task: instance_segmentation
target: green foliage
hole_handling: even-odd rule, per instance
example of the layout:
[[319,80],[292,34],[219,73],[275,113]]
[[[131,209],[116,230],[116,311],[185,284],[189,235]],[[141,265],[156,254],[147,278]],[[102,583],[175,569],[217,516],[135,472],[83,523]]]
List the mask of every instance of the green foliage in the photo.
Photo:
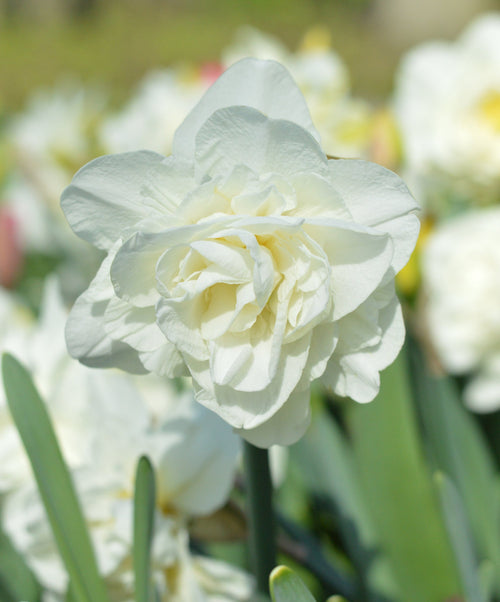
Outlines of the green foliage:
[[[277,567],[272,571],[269,579],[272,602],[315,602],[315,599],[304,583],[297,574],[288,567],[283,565]],[[335,595],[328,598],[327,602],[348,602],[341,596]]]
[[77,602],[107,602],[108,598],[103,582],[99,575],[92,547],[73,484],[59,447],[44,403],[36,390],[28,372],[14,357],[8,354],[2,354],[2,374],[9,408],[29,458],[60,554],[68,572],[71,582],[72,598]]
[[41,598],[41,589],[37,581],[25,563],[22,557],[13,547],[9,539],[4,533],[0,531],[0,599],[3,602],[17,602],[21,600],[28,602],[38,602]]
[[362,590],[380,591],[386,593],[394,591],[387,560],[378,550],[379,546],[375,529],[364,498],[359,472],[356,466],[352,448],[336,422],[331,418],[323,404],[316,400],[311,424],[304,438],[292,448],[292,459],[300,468],[308,490],[312,494],[329,501],[329,509],[335,518],[342,536],[343,542],[358,575],[360,582],[354,591],[341,588],[341,583],[337,580],[337,590],[351,597],[359,596]]
[[481,587],[476,567],[475,551],[463,505],[458,492],[449,478],[441,472],[434,477],[439,494],[448,535],[453,549],[467,600],[478,602],[486,602]]
[[399,591],[397,598],[406,602],[439,602],[461,593],[461,584],[432,485],[431,476],[427,468],[418,434],[417,423],[412,404],[404,353],[383,373],[380,392],[374,402],[366,405],[350,404],[348,415],[356,464],[364,490],[365,500],[370,509],[379,544],[386,551]]
[[[386,93],[392,84],[392,70],[398,58],[393,49],[380,44],[366,20],[353,18],[353,9],[339,1],[314,3],[309,0],[277,1],[281,6],[269,7],[269,2],[230,2],[226,0],[213,0],[195,10],[183,9],[180,3],[150,2],[129,3],[119,0],[115,2],[101,2],[96,18],[78,23],[69,23],[58,19],[41,24],[32,19],[19,20],[16,24],[0,23],[0,56],[9,56],[9,61],[0,62],[0,81],[10,82],[2,91],[2,101],[7,112],[20,109],[33,89],[46,87],[70,75],[85,83],[109,86],[114,101],[122,102],[128,97],[130,90],[147,71],[186,61],[216,61],[225,47],[232,42],[236,30],[243,25],[252,25],[277,36],[294,49],[307,29],[322,23],[331,32],[334,48],[340,52],[349,65],[355,87],[371,96]],[[351,0],[355,5],[365,0]]]
[[[490,600],[492,593],[497,593],[499,532],[498,475],[493,458],[473,417],[465,410],[451,381],[432,377],[421,360],[417,347],[411,346],[411,371],[404,354],[383,374],[380,395],[371,405],[340,402],[339,423],[319,400],[315,400],[311,426],[305,437],[292,448],[292,461],[299,466],[306,492],[322,501],[323,511],[331,516],[333,537],[340,536],[343,549],[358,581],[354,578],[355,590],[351,597],[340,579],[338,588],[326,587],[355,599],[375,601],[436,602],[465,595],[467,599]],[[322,541],[323,550],[328,552],[333,563],[330,573],[348,576],[350,570],[330,542]],[[325,559],[318,554],[309,568],[325,587],[320,568]],[[313,551],[315,546],[299,533],[287,528],[287,533]],[[432,475],[438,470],[443,472],[438,489]]]
[[148,458],[143,456],[139,460],[137,467],[135,484],[134,501],[133,557],[135,584],[135,596],[136,602],[154,602],[154,590],[151,577],[150,555],[153,536],[154,518],[156,499],[156,490],[154,470]]
[[459,498],[473,537],[473,546],[476,550],[479,562],[491,563],[494,568],[494,589],[500,595],[500,512],[498,496],[499,479],[494,460],[474,419],[464,408],[455,385],[449,378],[432,376],[427,370],[422,355],[414,344],[410,348],[411,353],[412,383],[422,424],[431,470],[444,473],[446,482],[451,481],[445,488],[454,490],[453,495]]
[[272,572],[270,576],[270,589],[273,602],[315,602],[314,598],[303,582],[292,570],[285,566],[277,566]]
[[[499,595],[500,554],[498,482],[498,469],[474,417],[464,409],[457,389],[449,378],[431,376],[416,345],[411,344],[409,370],[404,354],[383,374],[380,395],[371,405],[342,402],[337,421],[319,396],[314,399],[312,423],[307,435],[291,449],[291,461],[302,480],[293,486],[310,500],[320,500],[332,523],[333,538],[320,537],[278,512],[280,528],[301,551],[294,563],[317,580],[306,581],[317,596],[332,594],[327,602],[343,602],[347,599],[375,602],[440,602],[454,597],[475,602],[487,602]],[[71,580],[67,602],[108,602],[107,594],[98,572],[86,527],[70,477],[62,457],[45,407],[23,365],[6,353],[2,359],[2,373],[11,413],[25,445],[59,549]],[[137,602],[155,602],[157,598],[152,586],[150,561],[156,496],[154,470],[145,456],[138,461],[134,499],[134,534],[133,563]],[[0,600],[38,602],[42,593],[39,585],[6,536],[0,532]],[[314,602],[314,596],[295,571],[281,565],[272,572],[270,579],[272,602]]]

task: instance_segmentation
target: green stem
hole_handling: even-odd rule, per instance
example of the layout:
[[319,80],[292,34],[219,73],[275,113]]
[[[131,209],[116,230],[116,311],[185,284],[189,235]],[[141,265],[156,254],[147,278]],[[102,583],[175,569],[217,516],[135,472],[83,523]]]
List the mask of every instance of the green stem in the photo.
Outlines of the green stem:
[[260,449],[245,441],[244,446],[244,465],[246,481],[248,524],[249,522],[249,538],[250,558],[253,571],[256,578],[258,592],[269,596],[269,574],[276,565],[276,545],[274,517],[272,503],[272,486],[269,467],[268,450]]

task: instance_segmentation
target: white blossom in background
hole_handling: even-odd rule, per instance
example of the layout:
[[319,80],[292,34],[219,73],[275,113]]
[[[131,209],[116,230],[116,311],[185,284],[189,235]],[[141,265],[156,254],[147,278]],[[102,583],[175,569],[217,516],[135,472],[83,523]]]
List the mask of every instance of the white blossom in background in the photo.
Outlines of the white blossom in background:
[[6,130],[6,137],[12,148],[17,165],[24,176],[39,193],[55,218],[59,220],[60,210],[58,204],[61,189],[66,186],[75,170],[84,163],[99,154],[96,139],[96,128],[106,108],[106,101],[102,93],[96,90],[80,87],[72,83],[58,85],[52,90],[40,91],[32,96],[25,110],[10,121]]
[[170,154],[174,132],[202,95],[207,87],[200,74],[193,69],[179,67],[152,72],[146,76],[129,102],[122,110],[104,120],[99,130],[100,145],[109,153],[123,152],[147,148],[164,154]]
[[273,60],[284,64],[288,60],[290,53],[288,49],[280,40],[275,37],[249,25],[245,25],[236,30],[233,42],[221,52],[222,63],[227,67],[245,58],[250,57],[266,60]]
[[276,60],[284,65],[290,72],[304,96],[314,124],[321,138],[322,147],[327,154],[336,156],[366,158],[369,152],[372,111],[367,102],[351,96],[348,69],[338,54],[330,48],[328,32],[320,28],[310,30],[306,35],[302,48],[292,53],[277,39],[250,26],[245,26],[236,32],[235,42],[222,53],[223,63],[228,66],[245,57]]
[[[15,223],[17,250],[21,257],[31,253],[51,256],[58,264],[57,271],[64,298],[74,300],[84,288],[99,264],[100,254],[86,243],[75,238],[63,217],[62,211],[58,208],[59,215],[55,215],[48,208],[39,190],[18,173],[12,176],[2,192],[2,203],[0,210],[6,212]],[[4,255],[4,261],[11,263],[15,258]],[[7,269],[12,269],[10,264]]]
[[[46,285],[39,321],[11,294],[0,288],[0,351],[11,353],[20,359],[32,373],[36,385],[46,402],[59,440],[68,463],[73,468],[82,467],[90,461],[96,430],[99,426],[102,414],[107,414],[110,421],[116,421],[117,414],[135,407],[140,408],[141,420],[135,411],[137,422],[144,425],[149,421],[142,397],[129,377],[118,372],[101,373],[87,369],[68,356],[64,339],[64,326],[67,316],[56,281],[51,279]],[[0,493],[4,494],[32,479],[27,457],[7,407],[4,391],[0,376]],[[110,399],[119,399],[120,409],[114,408]]]
[[31,97],[25,110],[13,116],[7,121],[4,134],[12,164],[0,193],[0,201],[14,217],[18,227],[22,253],[41,253],[62,259],[58,269],[65,298],[74,299],[81,291],[84,285],[99,263],[99,255],[88,245],[76,240],[69,228],[60,207],[59,200],[61,190],[68,185],[74,173],[81,165],[102,153],[97,142],[97,125],[102,118],[106,107],[104,95],[98,90],[80,87],[70,82],[56,86],[50,90],[39,91]]
[[13,174],[2,191],[2,208],[10,214],[15,221],[18,232],[20,247],[23,253],[32,251],[50,254],[58,247],[57,239],[58,225],[51,214],[38,191],[23,177],[18,174]]
[[[133,577],[131,567],[132,543],[133,489],[136,462],[140,455],[147,453],[156,469],[157,495],[152,560],[154,578],[162,600],[176,602],[223,600],[250,600],[253,590],[252,582],[245,574],[228,565],[195,557],[189,552],[187,522],[190,517],[209,514],[226,502],[234,477],[239,446],[237,438],[226,424],[212,413],[193,401],[192,393],[188,391],[176,399],[162,421],[155,424],[149,423],[142,404],[123,406],[122,399],[116,396],[107,402],[113,405],[114,415],[101,411],[99,425],[94,431],[93,458],[86,466],[72,473],[97,556],[99,570],[104,577],[113,602],[133,601]],[[36,488],[30,483],[6,498],[3,510],[4,528],[46,589],[57,599],[63,599],[69,579],[59,558]],[[230,582],[223,581],[218,575],[226,576]]]
[[478,205],[497,200],[500,190],[500,13],[490,13],[482,16],[470,24],[456,42],[435,41],[419,45],[408,53],[402,60],[397,77],[394,108],[401,132],[405,167],[411,188],[427,203],[429,211],[439,214],[453,212],[462,205]]
[[263,447],[297,441],[309,424],[309,384],[318,377],[336,393],[362,402],[371,401],[379,389],[379,372],[395,359],[405,334],[400,307],[394,291],[393,276],[403,267],[413,250],[419,227],[415,202],[398,176],[375,164],[354,160],[327,160],[303,97],[287,71],[276,62],[245,59],[232,67],[210,88],[175,133],[172,157],[145,151],[101,157],[81,169],[63,195],[62,206],[75,233],[109,253],[88,289],[76,302],[65,330],[71,354],[90,366],[117,366],[136,372],[152,371],[171,376],[189,373],[193,379],[197,400],[227,421],[248,440]]
[[488,412],[500,408],[500,207],[466,213],[441,225],[428,239],[422,257],[423,290],[425,295],[428,332],[440,360],[445,369],[454,374],[471,374],[464,392],[465,403],[472,409],[479,412]]
[[[165,600],[183,602],[224,600],[224,592],[240,591],[239,597],[228,595],[227,600],[245,600],[251,598],[252,584],[247,576],[229,566],[190,556],[188,545],[187,520],[193,516],[209,514],[227,501],[237,467],[239,440],[221,419],[195,402],[190,389],[180,393],[165,379],[152,376],[137,378],[122,373],[87,369],[67,355],[63,334],[66,315],[55,280],[47,285],[39,323],[8,293],[0,289],[0,350],[16,354],[32,372],[36,385],[45,401],[66,461],[73,474],[95,546],[100,568],[117,602],[134,599],[131,569],[133,488],[135,465],[140,455],[147,454],[155,464],[158,495],[154,559],[158,584]],[[7,408],[3,388],[0,382],[0,493],[2,497],[2,524],[47,591],[47,600],[63,600],[68,577],[61,562],[20,440]],[[219,580],[219,572],[232,578],[227,584]]]
[[[200,427],[199,408],[186,400],[192,395],[191,390],[181,395],[168,379],[151,376],[138,378],[118,371],[98,371],[89,369],[72,359],[67,353],[64,333],[67,311],[62,301],[57,280],[49,279],[46,284],[40,315],[38,320],[10,293],[0,288],[0,351],[12,353],[27,366],[42,397],[46,402],[66,459],[71,468],[80,468],[93,461],[92,452],[106,440],[116,450],[121,442],[125,450],[134,436],[144,437],[145,432],[163,422],[166,416],[175,415],[170,421],[170,429],[177,419],[188,421],[187,416],[191,416],[192,430]],[[7,492],[31,478],[25,453],[9,414],[0,376],[0,492]],[[221,421],[223,431],[227,431],[228,462],[233,462],[235,438]],[[204,436],[201,432],[196,436],[198,442],[210,437],[210,428]],[[209,450],[209,442],[205,440],[205,447]],[[199,452],[200,462],[205,455]],[[120,454],[115,457],[119,463]]]

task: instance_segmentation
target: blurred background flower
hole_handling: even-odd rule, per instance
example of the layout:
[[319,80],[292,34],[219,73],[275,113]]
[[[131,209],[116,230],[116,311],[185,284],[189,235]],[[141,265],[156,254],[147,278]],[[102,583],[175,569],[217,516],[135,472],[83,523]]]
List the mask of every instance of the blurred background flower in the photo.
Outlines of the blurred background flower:
[[440,218],[446,217],[468,206],[477,206],[499,202],[500,188],[500,14],[492,13],[480,17],[470,24],[455,42],[435,41],[418,46],[405,55],[398,70],[394,103],[396,117],[401,129],[404,166],[404,173],[417,195],[424,200],[426,211]]

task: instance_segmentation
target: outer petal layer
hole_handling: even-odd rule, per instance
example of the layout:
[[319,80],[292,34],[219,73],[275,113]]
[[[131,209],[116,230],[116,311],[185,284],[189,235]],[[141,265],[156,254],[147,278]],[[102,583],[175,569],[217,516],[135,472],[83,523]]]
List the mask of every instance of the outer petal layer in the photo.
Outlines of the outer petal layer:
[[145,186],[148,180],[148,174],[155,171],[166,159],[162,155],[149,151],[138,151],[97,158],[80,169],[74,177],[72,182],[64,191],[61,198],[61,205],[68,221],[75,233],[98,248],[107,250],[130,229],[135,227],[142,220],[150,216],[153,210],[145,201]]
[[275,61],[263,61],[249,58],[240,61],[222,75],[206,93],[177,130],[174,138],[173,147],[174,155],[191,159],[194,153],[196,135],[205,121],[218,109],[233,106],[242,106],[251,107],[274,119],[285,119],[301,126],[319,141],[319,135],[313,125],[304,97],[286,69]]

